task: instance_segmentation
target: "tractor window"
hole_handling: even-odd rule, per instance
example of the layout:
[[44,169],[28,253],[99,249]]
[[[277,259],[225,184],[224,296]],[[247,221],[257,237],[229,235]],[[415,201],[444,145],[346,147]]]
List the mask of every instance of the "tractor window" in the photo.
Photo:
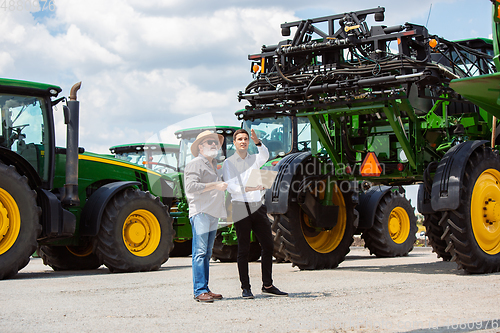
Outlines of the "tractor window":
[[175,151],[170,152],[168,151],[161,152],[160,150],[156,152],[148,152],[148,162],[146,163],[149,167],[155,171],[162,173],[169,173],[177,171],[177,152]]
[[48,176],[44,170],[48,171],[43,162],[47,144],[44,131],[44,125],[45,103],[43,98],[28,96],[12,95],[0,94],[1,122],[2,120],[0,143],[3,147],[7,148],[17,153],[27,160],[39,173],[44,181]]
[[476,62],[477,60],[476,56],[468,54],[464,52],[453,52],[451,53],[453,62],[454,62],[463,73],[469,73],[469,72],[474,76],[481,74],[478,69],[473,66],[472,64]]
[[143,162],[146,160],[145,153],[142,151],[139,151],[135,152],[125,152],[117,154],[115,154],[115,158],[123,160],[132,163],[143,166]]
[[[191,161],[194,157],[191,153],[191,146],[196,138],[194,137],[189,138],[185,137],[187,138],[182,138],[180,142],[179,161],[178,167],[180,172],[183,172],[185,165]],[[232,135],[225,135],[224,143],[216,158],[220,167],[221,167],[224,160],[229,157],[233,155],[235,151],[235,148],[232,139]]]
[[[254,129],[257,135],[264,145],[268,148],[270,155],[270,159],[283,155],[290,152],[292,148],[292,123],[290,117],[280,117],[276,118],[272,117],[273,118],[267,118],[257,119],[252,121],[248,120],[243,123],[243,128],[250,132],[251,129]],[[253,142],[250,142],[249,153],[253,154],[257,153],[257,149]]]
[[227,136],[226,139],[226,158],[228,158],[232,156],[236,151],[236,149],[234,145],[232,136]]
[[160,173],[168,173],[177,171],[177,156],[178,154],[177,149],[163,149],[158,145],[139,145],[127,147],[127,150],[121,148],[118,153],[115,153],[115,158],[139,165],[140,166],[153,170]]
[[311,127],[310,123],[308,119],[303,117],[297,117],[297,122],[298,142],[298,150],[301,151],[310,151],[311,149]]
[[190,162],[194,157],[191,153],[190,149],[192,144],[195,140],[195,137],[191,138],[182,138],[180,142],[179,161],[178,167],[180,171],[184,170],[186,164]]

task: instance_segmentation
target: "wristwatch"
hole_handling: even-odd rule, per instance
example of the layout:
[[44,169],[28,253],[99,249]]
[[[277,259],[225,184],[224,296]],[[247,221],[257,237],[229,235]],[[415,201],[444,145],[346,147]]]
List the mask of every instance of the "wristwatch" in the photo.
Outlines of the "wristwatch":
[[256,144],[254,144],[258,147],[262,146],[262,142],[260,141]]

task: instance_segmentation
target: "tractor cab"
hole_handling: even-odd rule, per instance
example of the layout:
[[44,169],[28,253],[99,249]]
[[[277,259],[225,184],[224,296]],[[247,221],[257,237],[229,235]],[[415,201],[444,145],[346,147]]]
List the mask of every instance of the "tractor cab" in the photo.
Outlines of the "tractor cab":
[[178,171],[183,172],[186,164],[190,162],[194,157],[191,153],[191,146],[196,139],[197,135],[204,131],[209,130],[224,136],[224,141],[220,151],[216,159],[218,162],[218,169],[221,170],[222,162],[227,158],[231,156],[235,153],[235,148],[233,142],[233,133],[240,128],[239,127],[233,126],[218,126],[214,127],[201,127],[185,129],[175,132],[175,135],[180,139],[179,150]]
[[[243,119],[242,127],[249,132],[253,129],[263,144],[268,148],[270,155],[269,160],[273,160],[281,158],[289,154],[299,152],[311,151],[311,149],[317,149],[318,145],[317,139],[314,140],[314,147],[312,147],[312,136],[314,137],[315,133],[311,131],[311,126],[309,120],[305,117],[298,117],[289,115],[285,115],[276,117],[263,116],[262,118],[251,117],[247,117],[242,109],[242,111],[235,112],[239,119]],[[257,153],[257,148],[251,141],[249,151],[252,154]]]
[[110,151],[114,156],[115,158],[139,165],[160,173],[168,173],[177,172],[177,168],[179,151],[179,145],[175,144],[157,143],[136,143],[134,144],[126,144],[109,147]]
[[[12,159],[8,155],[23,164],[23,168],[40,177],[44,188],[50,188],[54,172],[54,153],[55,149],[54,134],[54,127],[51,107],[61,100],[51,101],[51,97],[56,97],[61,91],[60,87],[51,85],[7,79],[0,79],[0,85],[2,89],[0,93],[0,146],[3,152],[3,160],[8,161]],[[7,150],[15,153],[23,158],[19,159],[7,152]]]
[[444,66],[455,75],[459,77],[468,77],[481,75],[491,73],[494,65],[492,60],[494,53],[492,40],[485,38],[460,39],[451,43],[440,38],[440,44],[431,49],[431,58],[433,62],[438,63]]

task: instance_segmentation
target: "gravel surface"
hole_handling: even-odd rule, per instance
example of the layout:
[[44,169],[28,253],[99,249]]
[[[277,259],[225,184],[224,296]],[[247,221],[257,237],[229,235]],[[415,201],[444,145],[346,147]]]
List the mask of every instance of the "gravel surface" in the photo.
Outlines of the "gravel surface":
[[301,271],[287,263],[273,265],[275,286],[290,293],[288,298],[263,296],[260,292],[260,263],[250,263],[250,276],[256,298],[252,300],[241,299],[236,263],[211,263],[211,291],[224,294],[224,299],[211,304],[196,303],[192,298],[191,258],[171,258],[157,272],[112,274],[104,266],[97,270],[77,272],[55,272],[43,265],[41,259],[35,259],[13,279],[0,281],[0,332],[246,332],[437,332],[500,331],[500,274],[470,275],[457,270],[455,263],[443,262],[428,248],[416,248],[406,257],[383,259],[372,256],[364,248],[351,248],[351,252],[339,268],[333,270]]

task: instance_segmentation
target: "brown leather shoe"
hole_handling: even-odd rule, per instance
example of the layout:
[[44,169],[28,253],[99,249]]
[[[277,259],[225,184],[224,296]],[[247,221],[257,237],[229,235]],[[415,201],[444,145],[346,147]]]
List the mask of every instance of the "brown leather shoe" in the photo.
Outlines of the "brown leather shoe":
[[223,299],[223,296],[220,294],[216,294],[210,291],[209,290],[208,295],[210,295],[213,299],[218,300]]
[[205,302],[210,303],[214,302],[214,298],[210,295],[207,293],[203,293],[194,298],[195,300],[199,302]]

